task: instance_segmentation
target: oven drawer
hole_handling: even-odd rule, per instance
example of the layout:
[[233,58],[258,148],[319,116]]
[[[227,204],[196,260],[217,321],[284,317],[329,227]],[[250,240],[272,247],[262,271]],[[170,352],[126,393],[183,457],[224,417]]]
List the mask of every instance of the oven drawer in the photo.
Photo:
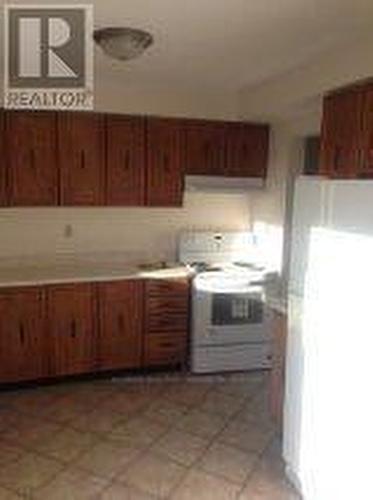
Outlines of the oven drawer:
[[163,366],[180,364],[185,363],[187,351],[187,337],[184,332],[177,332],[172,334],[166,333],[161,333],[145,336],[144,343],[144,366]]

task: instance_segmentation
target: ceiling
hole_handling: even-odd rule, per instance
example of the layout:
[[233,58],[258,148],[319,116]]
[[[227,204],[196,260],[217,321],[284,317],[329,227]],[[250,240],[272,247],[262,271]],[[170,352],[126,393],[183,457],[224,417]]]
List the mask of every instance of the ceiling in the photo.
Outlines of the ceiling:
[[[97,48],[95,63],[96,77],[122,84],[150,85],[206,89],[213,91],[231,92],[283,73],[322,52],[372,30],[373,26],[373,2],[369,0],[122,0],[94,0],[96,27],[113,26],[128,26],[146,29],[154,35],[155,43],[140,59],[124,63],[116,62],[106,58]],[[11,4],[70,4],[89,3],[88,1],[34,0],[10,0]],[[0,5],[7,3],[0,0]]]

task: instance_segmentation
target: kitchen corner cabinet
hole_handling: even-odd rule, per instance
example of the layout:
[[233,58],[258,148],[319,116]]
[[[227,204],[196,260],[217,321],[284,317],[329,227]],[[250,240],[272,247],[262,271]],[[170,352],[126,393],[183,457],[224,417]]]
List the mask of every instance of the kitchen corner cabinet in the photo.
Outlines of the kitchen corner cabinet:
[[16,382],[41,378],[47,375],[48,371],[47,360],[47,339],[45,327],[45,306],[44,295],[41,288],[10,289],[0,290],[0,383]]
[[229,177],[252,177],[265,178],[268,161],[269,139],[269,127],[265,125],[260,125],[237,123],[233,123],[226,126],[226,165],[224,170],[224,174]]
[[98,340],[98,366],[100,370],[111,370],[127,368],[139,368],[141,364],[143,317],[143,284],[142,280],[128,280],[118,282],[104,283],[99,285],[99,308],[100,330]]
[[135,117],[119,115],[107,115],[106,120],[106,180],[107,192],[106,197],[107,205],[112,206],[141,206],[145,204],[145,180],[146,176],[145,139],[145,119],[140,117]]
[[147,169],[146,204],[149,206],[182,206],[183,196],[183,181],[184,173],[182,169],[182,128],[179,120],[175,119],[151,118],[147,120]]
[[5,117],[4,112],[0,109],[0,207],[6,206],[8,201],[7,196],[7,173],[5,151],[5,136],[4,138],[5,130]]
[[186,122],[184,126],[184,135],[183,158],[184,170],[190,175],[223,175],[225,163],[225,129],[222,123],[199,121],[192,121]]
[[57,121],[58,141],[58,161],[60,176],[61,204],[75,206],[104,205],[105,199],[105,146],[104,117],[100,114],[80,112],[72,113],[59,113]]
[[56,205],[58,201],[58,184],[56,164],[56,139],[55,130],[56,114],[49,112],[34,112],[17,111],[6,113],[5,126],[5,142],[7,149],[6,159],[8,172],[9,204],[13,206],[41,206]]
[[47,303],[48,307],[47,320],[49,339],[50,367],[52,376],[69,375],[93,372],[96,367],[96,331],[97,323],[95,286],[90,284],[73,284],[48,287],[47,292]]

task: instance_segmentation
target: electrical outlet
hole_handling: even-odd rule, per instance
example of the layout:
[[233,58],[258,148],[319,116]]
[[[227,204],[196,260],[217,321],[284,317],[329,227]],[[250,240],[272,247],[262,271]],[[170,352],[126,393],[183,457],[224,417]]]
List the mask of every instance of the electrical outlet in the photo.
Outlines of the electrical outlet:
[[64,228],[64,237],[68,239],[73,237],[73,228],[71,224],[66,224]]

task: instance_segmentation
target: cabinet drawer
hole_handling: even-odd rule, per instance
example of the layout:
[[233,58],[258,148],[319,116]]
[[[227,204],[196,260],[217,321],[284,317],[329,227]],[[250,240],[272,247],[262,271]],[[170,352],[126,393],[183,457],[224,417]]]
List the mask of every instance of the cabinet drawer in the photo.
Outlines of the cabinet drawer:
[[144,346],[144,366],[162,366],[179,364],[185,362],[187,346],[187,339],[184,332],[178,332],[174,334],[157,334],[145,337]]

